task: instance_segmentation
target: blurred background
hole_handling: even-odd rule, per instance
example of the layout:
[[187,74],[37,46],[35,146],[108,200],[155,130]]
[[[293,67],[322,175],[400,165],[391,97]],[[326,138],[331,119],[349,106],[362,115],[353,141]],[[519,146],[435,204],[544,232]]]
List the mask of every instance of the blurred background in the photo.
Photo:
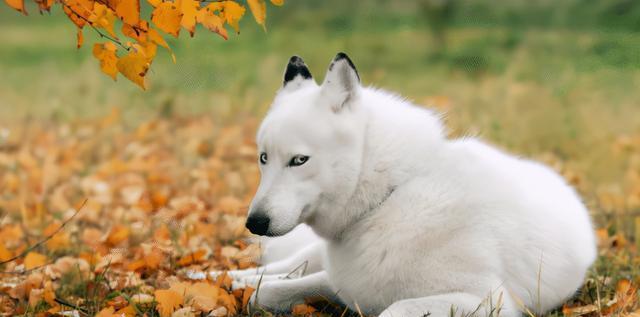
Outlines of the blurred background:
[[[56,5],[50,14],[40,15],[28,0],[28,18],[0,3],[0,217],[0,235],[17,226],[35,237],[41,236],[52,219],[68,219],[71,203],[88,199],[87,206],[66,241],[82,241],[80,248],[69,252],[68,245],[39,252],[49,255],[76,254],[80,250],[109,254],[118,246],[128,260],[137,262],[144,253],[136,247],[167,228],[179,248],[170,254],[172,268],[195,264],[221,268],[247,267],[250,263],[234,257],[247,247],[233,242],[246,235],[243,227],[245,212],[258,181],[253,134],[281,82],[286,61],[293,54],[303,56],[317,81],[322,81],[329,62],[340,50],[348,53],[357,66],[364,84],[394,91],[420,104],[443,112],[452,136],[477,135],[504,149],[550,164],[580,191],[596,221],[602,256],[582,294],[581,305],[599,299],[603,284],[614,295],[616,286],[602,276],[633,279],[639,277],[640,263],[636,247],[640,241],[640,1],[632,0],[504,0],[386,0],[354,1],[332,0],[288,0],[283,7],[268,6],[266,33],[247,12],[240,24],[241,35],[231,34],[227,41],[204,29],[197,29],[195,37],[166,38],[178,59],[174,65],[167,51],[160,49],[148,76],[150,86],[146,92],[120,76],[116,83],[100,72],[91,47],[100,38],[86,27],[84,48],[76,49],[76,28]],[[200,262],[181,262],[180,256],[201,250],[204,244],[211,247]],[[155,271],[142,265],[130,270],[147,272],[147,284],[156,286]],[[57,297],[73,296],[73,291],[59,291]],[[11,252],[25,246],[6,244]],[[143,14],[148,16],[151,7],[144,2]]]

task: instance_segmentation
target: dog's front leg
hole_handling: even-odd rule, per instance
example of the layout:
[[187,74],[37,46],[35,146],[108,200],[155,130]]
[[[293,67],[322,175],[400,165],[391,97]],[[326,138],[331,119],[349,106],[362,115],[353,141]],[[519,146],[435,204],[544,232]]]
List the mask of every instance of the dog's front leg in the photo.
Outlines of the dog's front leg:
[[254,305],[278,312],[288,312],[294,304],[302,303],[305,298],[317,297],[325,299],[331,302],[340,302],[339,298],[337,297],[337,293],[330,284],[327,271],[321,271],[296,279],[289,279],[266,281],[261,282],[259,288],[253,293],[250,303]]
[[[318,272],[323,270],[323,261],[326,251],[326,245],[322,242],[317,242],[306,247],[289,257],[282,260],[259,267],[250,269],[227,271],[228,275],[237,283],[238,287],[245,287],[241,285],[255,286],[261,278],[264,281],[282,278],[295,278],[309,274]],[[187,275],[193,279],[203,279],[206,277],[204,272],[192,272]],[[207,273],[212,277],[215,278],[225,272],[223,271],[211,271]]]
[[510,317],[521,316],[521,314],[510,301],[508,294],[496,295],[490,297],[484,298],[468,293],[448,293],[439,295],[397,301],[382,312],[378,317],[418,317],[463,316],[476,317],[493,316]]

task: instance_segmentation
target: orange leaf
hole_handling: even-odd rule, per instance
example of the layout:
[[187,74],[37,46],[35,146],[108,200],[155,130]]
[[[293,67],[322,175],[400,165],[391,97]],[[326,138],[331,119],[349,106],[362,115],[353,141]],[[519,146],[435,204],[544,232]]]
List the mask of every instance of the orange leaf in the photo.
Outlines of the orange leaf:
[[161,317],[169,317],[177,307],[179,307],[183,302],[183,295],[171,290],[155,290],[154,295],[158,304],[156,308],[158,311]]
[[282,6],[284,4],[284,0],[271,0],[271,3],[274,5],[278,6]]
[[247,0],[250,9],[257,23],[263,26],[263,27],[266,31],[265,23],[266,17],[266,4],[264,0]]
[[25,15],[27,15],[27,13],[24,7],[24,0],[5,0],[6,4],[12,8],[24,14]]
[[[117,245],[124,241],[128,239],[130,232],[129,228],[125,226],[119,225],[115,225],[111,230],[107,238],[107,243],[108,243],[113,246]],[[118,65],[119,63],[121,61],[118,61]],[[120,69],[119,66],[118,69]]]
[[36,252],[29,252],[24,259],[24,265],[26,270],[30,270],[34,268],[42,266],[46,264],[47,258],[46,256]]
[[112,307],[107,307],[98,312],[95,316],[96,317],[110,317],[114,316],[115,309]]
[[252,294],[254,293],[255,289],[251,287],[246,287],[244,290],[242,297],[242,309],[245,310],[246,310],[250,299]]
[[94,26],[102,28],[108,32],[112,37],[117,38],[117,37],[114,31],[114,26],[116,18],[115,13],[108,7],[100,3],[96,2],[94,6],[93,12],[89,20]]
[[190,35],[193,37],[195,32],[196,20],[196,16],[198,11],[200,7],[200,1],[194,0],[177,0],[176,3],[180,8],[183,14],[182,18],[180,23],[182,27],[189,31]]
[[84,40],[84,39],[81,27],[80,29],[79,27],[77,30],[77,49],[80,49],[82,47]]
[[135,83],[143,89],[146,89],[145,77],[147,72],[149,68],[149,62],[144,52],[137,51],[133,51],[125,56],[119,59],[116,65],[117,68],[120,73],[130,80]]
[[122,27],[122,33],[127,36],[139,42],[146,42],[149,29],[149,26],[147,21],[142,20],[138,25],[134,26],[124,23]]
[[107,42],[102,44],[98,43],[94,44],[93,51],[94,58],[95,56],[100,62],[101,71],[110,76],[115,80],[118,72],[117,66],[118,58],[116,54],[117,47],[112,42]]
[[69,18],[78,28],[82,28],[86,23],[89,19],[94,8],[94,1],[90,0],[66,0],[63,4],[63,10]]
[[206,251],[202,249],[200,249],[179,259],[177,263],[181,266],[191,265],[189,264],[197,263],[203,260],[205,255],[206,255]]
[[140,4],[139,0],[107,0],[107,6],[112,9],[121,20],[125,23],[131,25],[138,25],[140,21]]
[[214,13],[219,9],[219,3],[212,3],[207,6],[199,10],[196,18],[198,22],[208,29],[222,36],[225,40],[229,38],[226,30],[223,25],[224,21],[221,17]]
[[305,304],[298,304],[293,306],[292,310],[292,314],[295,316],[305,316],[311,314],[317,310],[313,307],[309,305]]
[[168,50],[171,56],[174,63],[176,63],[176,58],[173,52],[169,46],[168,44],[157,31],[153,29],[149,29],[148,35],[150,40],[154,43],[163,47]]
[[136,311],[135,307],[130,304],[130,305],[127,306],[120,309],[114,313],[115,316],[122,317],[135,317],[136,315]]
[[163,31],[176,37],[179,35],[180,27],[183,14],[181,10],[176,3],[170,2],[163,2],[156,7],[153,11],[151,17],[152,22],[159,28]]
[[161,0],[147,0],[147,1],[151,6],[155,8],[156,7],[164,1]]
[[191,306],[197,310],[205,312],[208,312],[216,308],[218,294],[220,290],[217,286],[204,282],[199,282],[189,286],[187,294],[191,298],[190,302]]
[[7,250],[3,242],[0,242],[0,261],[5,261],[11,258],[14,255],[8,250]]
[[242,17],[246,11],[244,7],[236,2],[232,1],[222,1],[223,8],[223,16],[226,22],[232,27],[233,27],[236,32],[239,33],[239,21]]
[[39,8],[40,12],[46,11],[49,12],[54,2],[54,0],[35,0]]

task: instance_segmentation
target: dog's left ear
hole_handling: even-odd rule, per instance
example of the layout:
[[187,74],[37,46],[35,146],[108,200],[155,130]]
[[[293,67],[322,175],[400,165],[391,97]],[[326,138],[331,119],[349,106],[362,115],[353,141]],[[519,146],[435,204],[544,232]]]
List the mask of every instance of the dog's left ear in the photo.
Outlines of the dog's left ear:
[[311,74],[307,66],[304,62],[303,59],[298,56],[292,56],[289,61],[287,65],[285,70],[282,90],[289,91],[293,91],[307,84],[311,83],[315,83]]
[[322,86],[322,94],[328,101],[333,111],[337,112],[349,105],[349,102],[356,98],[361,88],[359,75],[351,59],[345,54],[345,53],[339,52],[331,63],[329,67]]

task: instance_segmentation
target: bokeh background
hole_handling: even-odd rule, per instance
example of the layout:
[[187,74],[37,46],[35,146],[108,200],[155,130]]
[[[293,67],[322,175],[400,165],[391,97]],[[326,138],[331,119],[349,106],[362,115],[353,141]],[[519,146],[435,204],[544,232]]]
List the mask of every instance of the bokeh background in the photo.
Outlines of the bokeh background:
[[[592,213],[606,248],[624,247],[624,257],[608,254],[598,268],[613,270],[612,277],[637,279],[638,270],[635,244],[640,240],[640,1],[630,0],[497,1],[487,0],[380,0],[376,1],[308,0],[288,0],[283,7],[268,6],[266,33],[248,14],[241,22],[239,35],[231,34],[228,40],[200,28],[193,39],[184,34],[179,39],[167,38],[178,59],[175,65],[166,51],[160,49],[149,74],[150,87],[146,92],[121,77],[116,83],[102,73],[91,52],[91,45],[99,38],[89,29],[85,30],[85,46],[76,50],[75,27],[57,7],[49,14],[40,15],[33,6],[27,18],[0,3],[0,152],[4,151],[4,176],[26,167],[12,161],[26,130],[50,131],[60,137],[70,133],[83,140],[82,130],[73,130],[81,122],[118,121],[118,131],[139,131],[147,122],[166,122],[160,130],[173,135],[168,150],[187,144],[174,163],[183,166],[185,187],[194,186],[193,171],[187,168],[229,146],[236,140],[242,140],[250,154],[252,134],[282,81],[282,73],[290,55],[302,55],[317,81],[321,81],[331,59],[339,51],[347,52],[354,61],[365,84],[392,90],[422,105],[443,111],[452,136],[477,135],[507,150],[551,164],[581,192]],[[256,178],[245,178],[240,189],[224,189],[246,204],[250,199]],[[125,141],[92,131],[87,138],[113,144],[111,151],[128,150]],[[217,138],[228,126],[241,126],[244,135],[221,145]],[[207,124],[188,130],[194,118],[207,118]],[[4,196],[5,203],[13,197],[5,179]],[[189,146],[188,136],[192,131],[199,142]],[[210,168],[238,168],[236,162]],[[77,174],[84,175],[96,170],[79,168]],[[147,142],[165,142],[160,134]],[[237,175],[256,174],[254,167]],[[242,158],[248,167],[254,158]],[[11,214],[11,204],[4,204],[4,209]],[[94,157],[78,163],[100,161]],[[228,184],[238,180],[222,178]],[[40,161],[36,150],[34,162]]]

